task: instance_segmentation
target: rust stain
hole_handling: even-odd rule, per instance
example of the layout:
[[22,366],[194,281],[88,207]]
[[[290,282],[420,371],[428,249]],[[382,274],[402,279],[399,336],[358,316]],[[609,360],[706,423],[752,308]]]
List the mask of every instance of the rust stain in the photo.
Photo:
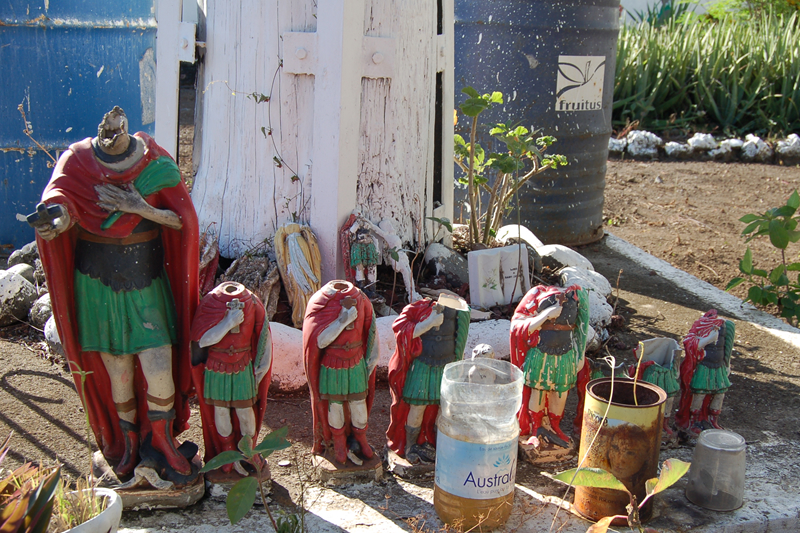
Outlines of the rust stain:
[[[594,435],[599,431],[596,441],[587,454],[584,466],[604,469],[616,477],[641,501],[646,495],[645,484],[647,480],[657,476],[661,437],[661,421],[659,417],[646,427],[625,423],[610,426],[608,419],[600,428],[599,423],[603,416],[587,410],[584,414],[581,449],[585,449]],[[577,487],[575,493],[575,505],[581,514],[597,520],[603,517],[618,514],[627,515],[626,506],[630,501],[628,495],[622,491],[584,487]],[[652,512],[652,499],[640,513],[642,520],[648,519]]]

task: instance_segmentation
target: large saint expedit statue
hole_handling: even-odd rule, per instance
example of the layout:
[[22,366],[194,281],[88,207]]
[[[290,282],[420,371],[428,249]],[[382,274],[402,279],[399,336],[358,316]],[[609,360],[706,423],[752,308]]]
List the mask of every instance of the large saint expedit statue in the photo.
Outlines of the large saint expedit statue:
[[320,477],[335,474],[338,469],[378,471],[377,477],[383,474],[380,462],[367,440],[368,419],[375,393],[375,371],[378,360],[378,348],[377,327],[372,305],[366,295],[349,281],[336,280],[328,283],[313,295],[307,304],[303,326],[303,347],[305,370],[311,397],[314,437],[313,452],[325,460],[316,462],[317,466],[328,473],[320,472]]
[[[188,442],[176,449],[174,437],[186,429],[189,416],[188,397],[192,390],[189,335],[192,316],[198,303],[198,225],[194,208],[175,161],[144,132],[129,136],[127,116],[117,106],[103,117],[97,136],[75,143],[61,155],[36,211],[27,220],[37,230],[37,243],[47,279],[58,331],[100,451],[122,481],[135,476],[134,487],[144,477],[161,488],[178,487],[197,481],[202,496],[202,482],[197,479],[200,461],[192,462],[198,447]],[[84,386],[78,372],[87,372]]]
[[681,396],[675,422],[679,428],[698,436],[704,429],[722,429],[719,423],[719,419],[725,394],[730,387],[731,358],[735,336],[735,322],[718,317],[717,310],[711,309],[695,322],[684,340],[685,357],[680,369]]
[[[201,300],[192,324],[191,338],[193,343],[192,359],[194,380],[201,412],[206,461],[225,451],[236,450],[241,438],[249,439],[252,448],[255,444],[265,412],[272,365],[272,339],[264,305],[259,298],[242,284],[235,282],[224,282],[215,288]],[[238,461],[205,474],[212,481],[231,481],[250,474]]]
[[564,412],[569,390],[576,385],[578,373],[584,366],[589,314],[588,297],[587,292],[576,285],[565,288],[541,285],[531,289],[519,303],[512,318],[510,336],[511,362],[524,372],[523,405],[519,413],[521,449],[528,460],[534,462],[543,462],[559,460],[569,453],[572,447],[570,439],[561,429],[560,425]]
[[445,365],[462,359],[469,331],[470,311],[465,301],[457,297],[444,294],[436,301],[426,298],[407,304],[392,326],[396,339],[396,349],[389,362],[389,381],[392,400],[390,411],[390,425],[387,431],[387,444],[390,451],[390,467],[398,456],[410,464],[434,465],[435,461],[436,430],[435,425],[439,409],[441,381]]

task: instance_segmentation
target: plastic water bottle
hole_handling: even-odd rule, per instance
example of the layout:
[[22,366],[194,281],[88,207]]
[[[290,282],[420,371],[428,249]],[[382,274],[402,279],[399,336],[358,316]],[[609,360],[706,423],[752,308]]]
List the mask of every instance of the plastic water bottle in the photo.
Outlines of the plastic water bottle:
[[505,361],[480,358],[446,365],[442,381],[436,453],[434,504],[437,513],[444,522],[468,530],[476,526],[485,531],[498,527],[508,520],[513,505],[519,428],[516,416],[522,402],[523,373],[516,367]]

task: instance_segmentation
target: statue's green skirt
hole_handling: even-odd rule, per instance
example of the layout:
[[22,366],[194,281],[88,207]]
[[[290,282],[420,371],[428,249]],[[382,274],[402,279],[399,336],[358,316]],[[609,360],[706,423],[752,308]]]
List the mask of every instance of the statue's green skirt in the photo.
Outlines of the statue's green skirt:
[[412,363],[405,380],[403,391],[403,398],[405,402],[411,405],[420,405],[439,404],[440,400],[440,396],[441,384],[444,366],[430,366],[416,358]]
[[534,389],[547,391],[566,392],[576,385],[577,379],[577,359],[574,348],[562,355],[551,355],[543,352],[534,347],[528,350],[523,367],[524,376],[526,385]]
[[363,356],[360,361],[354,366],[348,369],[343,368],[335,369],[321,365],[319,375],[319,393],[322,398],[334,401],[355,400],[366,398],[368,386],[368,378],[366,362]]
[[710,368],[699,363],[696,368],[690,384],[690,390],[696,394],[719,394],[724,393],[729,389],[731,385],[726,367],[722,366],[718,368]]
[[373,243],[364,243],[354,242],[351,246],[351,253],[350,262],[352,267],[360,264],[366,266],[377,265],[380,261],[376,247]]
[[75,271],[74,283],[76,316],[79,341],[83,351],[98,351],[116,355],[135,354],[147,349],[176,344],[177,340],[175,306],[168,279],[164,271],[147,287],[141,290],[122,291],[116,292],[98,280]]
[[680,386],[676,364],[671,368],[666,368],[655,364],[646,368],[643,373],[642,379],[647,382],[655,385],[663,389],[666,393],[668,397],[675,397],[680,391]]
[[238,372],[230,374],[213,371],[207,369],[204,373],[204,388],[203,395],[207,403],[215,406],[241,408],[250,407],[255,403],[257,395],[256,386],[252,363],[248,363],[244,369]]

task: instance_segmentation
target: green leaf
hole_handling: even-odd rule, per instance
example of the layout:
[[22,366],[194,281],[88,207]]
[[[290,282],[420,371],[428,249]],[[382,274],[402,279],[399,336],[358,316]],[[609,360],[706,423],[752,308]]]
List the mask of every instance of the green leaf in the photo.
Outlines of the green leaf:
[[790,242],[788,232],[780,220],[771,220],[769,226],[769,235],[771,243],[776,247],[780,249],[785,249]]
[[219,454],[206,463],[200,471],[201,473],[205,473],[246,458],[246,457],[237,451],[231,450],[227,451],[224,451]]
[[438,223],[445,227],[451,234],[453,232],[453,228],[452,223],[449,218],[445,217],[438,218],[436,217],[425,217],[428,219]]
[[266,435],[262,441],[255,447],[254,451],[265,457],[274,451],[287,448],[291,446],[291,443],[285,438],[288,433],[288,426],[285,426]]
[[471,98],[467,100],[459,106],[464,114],[471,117],[475,117],[485,110],[489,107],[488,103],[479,97],[477,98]]
[[235,484],[228,494],[226,504],[228,517],[233,526],[244,517],[252,508],[255,501],[258,482],[256,478],[252,477],[245,477]]
[[796,262],[789,264],[787,267],[787,271],[800,271],[800,262]]
[[658,478],[654,478],[647,481],[645,486],[647,496],[657,494],[671,486],[679,480],[688,470],[692,464],[672,458],[665,461],[662,465],[660,474]]
[[473,87],[469,86],[462,88],[461,92],[473,98],[479,98],[479,94]]
[[761,218],[757,215],[753,214],[747,214],[740,218],[739,221],[745,223],[750,223],[758,220]]
[[253,457],[254,453],[252,446],[252,441],[251,437],[245,435],[239,440],[237,447],[240,452],[249,460]]
[[742,235],[746,235],[750,233],[756,229],[761,223],[762,222],[757,220],[749,224],[743,229],[741,233]]
[[754,268],[751,272],[751,275],[760,277],[764,278],[768,278],[768,274],[765,270],[759,269]]
[[729,282],[725,288],[725,291],[728,291],[736,287],[745,281],[745,279],[741,277],[736,277]]
[[574,486],[582,486],[598,488],[606,488],[620,490],[629,493],[625,485],[610,473],[602,469],[585,467],[578,469],[571,469],[554,475],[544,474],[553,479]]
[[784,265],[779,265],[773,269],[769,274],[769,278],[770,282],[774,285],[784,285],[788,283],[788,279],[783,283],[780,282],[782,278],[785,278],[785,269]]
[[800,207],[800,196],[797,190],[794,190],[787,201],[786,205],[796,210]]
[[503,102],[503,96],[502,92],[495,91],[490,94],[491,95],[484,95],[485,99],[488,96],[488,102],[491,103],[502,104]]
[[778,217],[790,217],[795,213],[795,209],[787,205],[785,205],[772,211],[772,215],[777,218]]
[[747,299],[755,303],[760,304],[762,303],[762,289],[757,286],[751,286],[749,290],[748,289],[748,294]]
[[748,247],[746,250],[745,254],[739,264],[740,271],[744,273],[750,275],[753,269],[752,256],[752,250]]

